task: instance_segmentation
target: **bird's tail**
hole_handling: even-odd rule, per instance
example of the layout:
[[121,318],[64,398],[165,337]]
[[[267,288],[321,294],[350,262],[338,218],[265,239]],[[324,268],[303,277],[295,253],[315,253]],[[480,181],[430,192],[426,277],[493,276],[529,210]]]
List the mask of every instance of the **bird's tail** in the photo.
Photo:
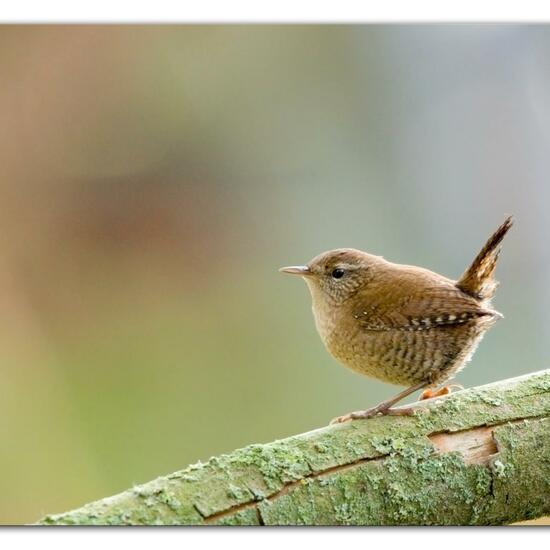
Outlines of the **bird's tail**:
[[499,283],[493,277],[493,275],[500,251],[500,243],[513,224],[513,219],[510,215],[488,240],[473,262],[457,282],[456,286],[465,293],[482,300],[489,299],[493,296]]

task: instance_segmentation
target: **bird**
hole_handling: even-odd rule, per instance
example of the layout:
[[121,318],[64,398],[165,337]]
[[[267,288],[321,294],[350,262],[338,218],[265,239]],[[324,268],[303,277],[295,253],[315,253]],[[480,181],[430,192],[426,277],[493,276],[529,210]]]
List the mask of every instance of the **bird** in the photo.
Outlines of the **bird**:
[[414,407],[392,407],[399,401],[418,390],[423,390],[421,400],[448,394],[453,387],[446,385],[468,363],[485,333],[502,315],[491,306],[498,283],[493,276],[501,248],[501,242],[514,223],[510,215],[490,237],[471,264],[457,281],[421,267],[393,263],[379,256],[351,248],[340,248],[320,253],[307,264],[280,268],[280,272],[299,276],[304,279],[310,291],[315,325],[325,347],[336,360],[353,371],[394,385],[405,386],[405,390],[373,407],[337,417],[330,423],[339,423],[380,415],[413,415]]

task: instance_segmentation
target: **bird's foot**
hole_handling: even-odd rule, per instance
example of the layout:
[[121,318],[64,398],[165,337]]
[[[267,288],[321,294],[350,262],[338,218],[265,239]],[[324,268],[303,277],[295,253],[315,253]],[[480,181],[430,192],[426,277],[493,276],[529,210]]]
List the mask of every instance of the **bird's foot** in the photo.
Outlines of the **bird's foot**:
[[385,406],[378,406],[362,411],[357,411],[341,416],[335,418],[331,420],[330,425],[342,423],[357,419],[363,419],[373,417],[379,414],[383,416],[385,415],[394,416],[411,416],[415,414],[415,409],[411,407],[392,408]]
[[433,390],[429,388],[423,391],[420,396],[419,400],[425,400],[446,395],[451,393],[452,389],[458,388],[459,389],[464,389],[463,385],[456,384],[448,386],[444,386],[438,389]]

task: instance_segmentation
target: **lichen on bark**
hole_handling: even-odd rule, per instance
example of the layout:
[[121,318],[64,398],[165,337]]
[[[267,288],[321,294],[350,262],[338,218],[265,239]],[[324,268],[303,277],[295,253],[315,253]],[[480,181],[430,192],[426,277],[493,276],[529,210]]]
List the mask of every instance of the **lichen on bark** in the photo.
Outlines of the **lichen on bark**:
[[[88,504],[78,510],[42,518],[40,524],[107,525],[135,524],[192,525],[208,524],[231,525],[444,525],[503,524],[542,516],[550,513],[550,370],[461,392],[422,404],[413,417],[378,417],[325,428],[265,444],[255,444],[133,488],[119,495]],[[469,462],[461,451],[443,452],[435,443],[434,433],[458,437],[485,426],[491,426],[492,445],[476,450],[476,463]]]

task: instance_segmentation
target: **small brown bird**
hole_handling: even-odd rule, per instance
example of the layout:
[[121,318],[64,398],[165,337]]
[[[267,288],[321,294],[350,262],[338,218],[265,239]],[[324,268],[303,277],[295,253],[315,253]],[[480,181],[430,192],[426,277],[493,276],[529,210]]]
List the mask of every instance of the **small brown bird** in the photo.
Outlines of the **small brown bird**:
[[490,302],[498,284],[493,275],[500,250],[500,243],[512,225],[512,218],[508,217],[490,238],[464,274],[456,281],[420,267],[391,263],[382,258],[354,249],[336,249],[318,255],[306,265],[280,268],[281,272],[299,275],[307,282],[312,298],[312,307],[317,329],[326,348],[337,360],[356,372],[393,384],[408,386],[406,390],[368,410],[355,412],[336,418],[332,422],[340,422],[382,414],[412,414],[412,408],[390,408],[397,402],[415,391],[427,388],[420,397],[424,399],[449,393],[449,387],[432,389],[454,377],[470,359],[484,334],[502,315],[491,308]]

